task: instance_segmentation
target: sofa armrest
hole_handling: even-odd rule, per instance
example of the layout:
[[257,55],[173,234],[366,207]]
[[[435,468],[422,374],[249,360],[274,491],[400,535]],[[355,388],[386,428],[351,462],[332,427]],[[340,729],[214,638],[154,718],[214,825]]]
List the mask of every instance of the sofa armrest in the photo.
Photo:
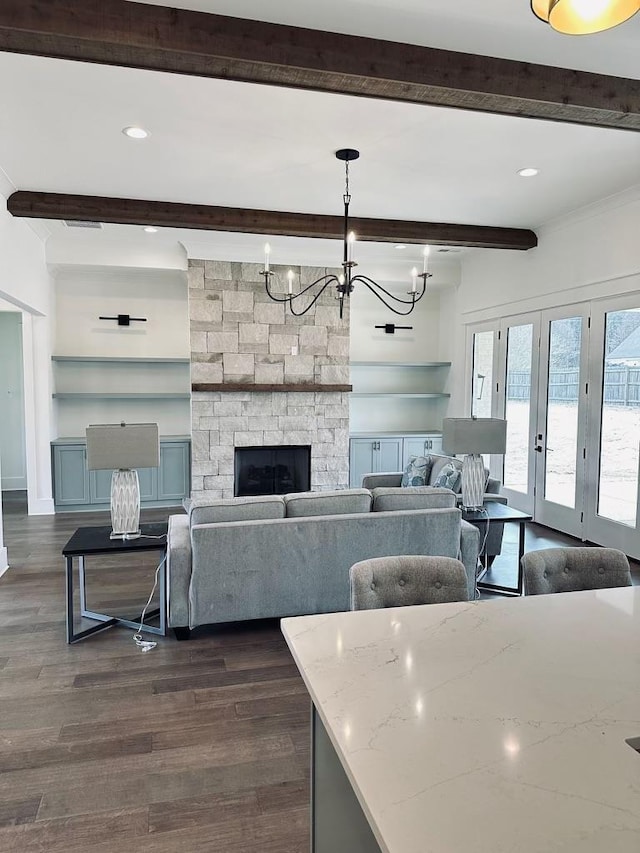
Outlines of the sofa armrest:
[[168,622],[171,627],[189,627],[189,592],[192,570],[192,555],[189,519],[188,515],[171,515],[168,520],[167,547],[167,584]]
[[371,473],[363,475],[362,487],[371,490],[380,487],[401,487],[403,472],[383,472],[381,473]]
[[508,505],[508,500],[506,496],[500,494],[492,493],[484,493],[484,503],[500,503],[504,505]]
[[501,481],[495,478],[489,477],[486,485],[485,492],[489,494],[499,494],[501,487]]
[[467,571],[469,600],[474,601],[476,597],[476,582],[480,543],[480,532],[478,528],[461,519],[460,544],[460,558],[464,565]]

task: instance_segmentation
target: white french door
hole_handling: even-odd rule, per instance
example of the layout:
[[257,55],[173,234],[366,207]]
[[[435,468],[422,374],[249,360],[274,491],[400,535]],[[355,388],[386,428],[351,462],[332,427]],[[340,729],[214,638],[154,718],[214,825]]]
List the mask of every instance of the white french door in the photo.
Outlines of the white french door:
[[586,480],[586,433],[588,397],[589,304],[575,305],[541,312],[537,406],[537,422],[534,436],[535,470],[535,491],[534,518],[540,523],[579,538],[583,538]]
[[639,481],[640,459],[640,296],[636,295],[593,303],[591,338],[597,342],[591,361],[590,402],[588,424],[586,505],[585,512],[586,538],[599,544],[617,548],[640,560],[640,496]]
[[536,313],[508,317],[500,323],[496,392],[496,416],[507,419],[507,432],[506,451],[502,460],[502,491],[507,497],[510,505],[530,514],[534,513],[536,456],[534,438],[536,431],[536,410],[538,379],[540,324],[540,314]]
[[493,333],[496,343],[492,365],[491,406],[486,401],[480,412],[472,399],[471,413],[483,417],[501,417],[507,420],[507,443],[504,457],[496,457],[492,462],[502,481],[502,490],[511,506],[531,514],[541,523],[578,537],[582,536],[584,515],[586,416],[586,387],[588,340],[588,304],[506,317],[497,323],[471,328],[474,364],[482,348],[482,339]]

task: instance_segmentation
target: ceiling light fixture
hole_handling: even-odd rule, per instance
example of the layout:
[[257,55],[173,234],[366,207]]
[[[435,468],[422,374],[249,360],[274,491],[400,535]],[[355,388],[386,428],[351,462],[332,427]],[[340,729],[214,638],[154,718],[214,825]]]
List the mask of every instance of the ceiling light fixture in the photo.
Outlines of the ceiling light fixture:
[[[338,275],[330,274],[322,276],[307,286],[294,293],[293,286],[295,275],[291,268],[287,274],[287,292],[276,296],[272,290],[272,280],[275,274],[270,268],[270,247],[267,243],[264,248],[265,254],[264,268],[260,274],[264,276],[267,295],[274,301],[288,304],[291,313],[296,316],[306,314],[318,300],[327,287],[336,285],[336,297],[339,301],[339,317],[343,318],[344,300],[353,292],[355,284],[359,282],[369,289],[387,308],[397,315],[406,316],[412,312],[416,304],[425,295],[427,279],[432,276],[427,270],[430,247],[425,245],[423,252],[423,271],[419,274],[415,266],[411,272],[412,287],[406,294],[411,298],[407,299],[392,294],[381,285],[366,275],[352,273],[357,264],[353,259],[356,236],[349,226],[349,207],[351,199],[349,183],[349,164],[360,157],[359,150],[345,148],[335,152],[336,158],[345,163],[344,221],[342,273]],[[298,311],[293,302],[306,294],[309,302]],[[418,290],[418,278],[421,282]]]
[[531,0],[531,9],[536,16],[543,21],[549,23],[552,28],[563,34],[576,35],[592,34],[612,28],[626,21],[640,10],[640,0]]
[[518,170],[517,174],[522,177],[525,178],[537,176],[539,173],[539,169],[532,167],[526,167]]
[[122,131],[127,137],[134,139],[139,140],[147,138],[149,136],[149,132],[142,127],[132,126],[124,127]]
[[404,244],[396,244],[394,248],[398,250],[402,250],[406,249],[406,245]]
[[151,233],[157,233],[158,229],[152,226],[147,226],[143,229],[145,233],[153,234]]

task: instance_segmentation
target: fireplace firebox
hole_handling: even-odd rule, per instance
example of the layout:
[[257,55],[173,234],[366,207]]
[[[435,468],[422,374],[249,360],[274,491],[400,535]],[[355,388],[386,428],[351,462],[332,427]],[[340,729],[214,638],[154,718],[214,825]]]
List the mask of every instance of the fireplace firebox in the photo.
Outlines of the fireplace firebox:
[[234,469],[234,496],[250,496],[280,494],[308,491],[310,487],[310,468],[311,446],[262,446],[235,448]]

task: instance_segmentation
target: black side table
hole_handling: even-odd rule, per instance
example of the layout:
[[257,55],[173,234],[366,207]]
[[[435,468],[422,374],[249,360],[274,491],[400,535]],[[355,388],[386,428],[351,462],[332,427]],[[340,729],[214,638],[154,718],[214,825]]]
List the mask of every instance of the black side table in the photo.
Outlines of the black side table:
[[[62,553],[65,559],[66,579],[66,621],[67,643],[71,644],[116,625],[124,625],[137,630],[140,626],[140,618],[134,621],[95,612],[87,609],[86,602],[85,568],[84,561],[85,557],[95,555],[114,555],[134,552],[155,551],[162,552],[159,573],[159,608],[146,614],[145,618],[159,617],[160,623],[158,627],[144,625],[142,629],[146,632],[166,636],[166,546],[167,522],[140,524],[142,536],[136,539],[126,540],[110,540],[111,527],[82,527],[77,529],[64,547]],[[74,590],[73,561],[77,557],[78,563],[80,598],[80,615],[97,621],[101,623],[76,633],[74,629]]]
[[[486,533],[486,528],[492,521],[501,522],[517,522],[519,527],[518,574],[517,587],[511,587],[479,581],[476,586],[482,591],[488,591],[504,595],[517,596],[523,595],[524,587],[521,559],[524,554],[525,542],[525,525],[527,521],[532,521],[532,516],[501,503],[488,501],[481,510],[462,510],[462,518],[477,527],[480,531],[481,537]],[[488,569],[484,568],[480,573],[479,578],[483,577]]]

